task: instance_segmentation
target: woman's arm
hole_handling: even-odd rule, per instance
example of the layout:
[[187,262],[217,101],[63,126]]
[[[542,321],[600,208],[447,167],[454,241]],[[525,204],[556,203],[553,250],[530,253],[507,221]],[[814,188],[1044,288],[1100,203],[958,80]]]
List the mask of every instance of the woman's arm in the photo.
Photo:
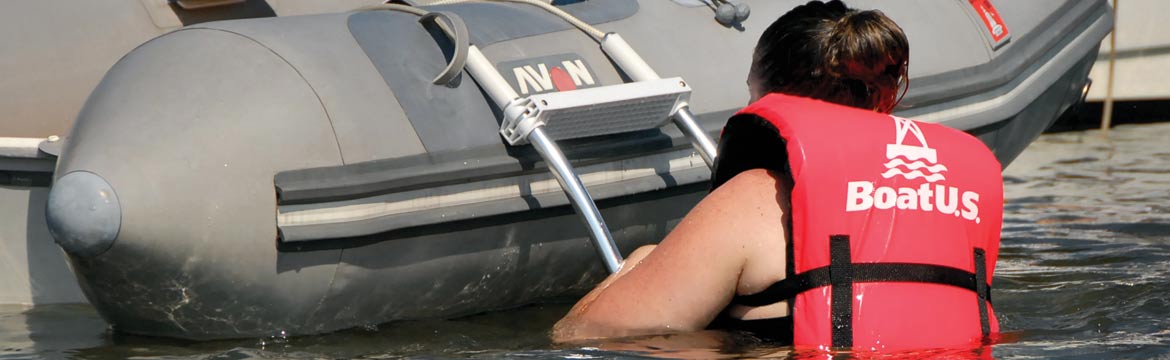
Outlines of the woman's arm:
[[701,330],[705,328],[727,305],[735,294],[747,262],[756,257],[764,247],[783,246],[783,211],[777,194],[782,191],[779,180],[765,170],[750,170],[735,177],[702,200],[655,249],[643,248],[631,255],[622,271],[610,277],[579,302],[554,328],[553,335],[556,341]]

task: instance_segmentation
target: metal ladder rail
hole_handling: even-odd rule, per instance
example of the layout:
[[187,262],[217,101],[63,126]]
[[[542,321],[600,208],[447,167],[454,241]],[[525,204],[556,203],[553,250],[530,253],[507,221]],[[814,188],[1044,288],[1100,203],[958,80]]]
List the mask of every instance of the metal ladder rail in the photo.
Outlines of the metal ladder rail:
[[617,273],[623,265],[623,259],[609,230],[594,201],[568,161],[553,140],[546,135],[542,126],[532,130],[528,137],[534,147],[546,162],[581,219],[586,225],[594,242],[595,247],[610,273]]
[[[553,139],[545,133],[543,124],[536,124],[524,135],[546,162],[581,219],[586,226],[598,252],[609,271],[613,274],[621,270],[623,259],[593,199],[580,179]],[[505,120],[525,115],[529,108],[511,86],[475,45],[469,45],[466,61],[466,68],[489,96],[504,113]],[[601,40],[601,48],[636,82],[656,80],[661,78],[617,33],[609,33]],[[683,103],[669,117],[691,141],[693,146],[709,167],[713,168],[717,153],[717,149],[710,137],[705,133],[687,104]]]
[[[616,274],[621,268],[623,259],[592,197],[553,139],[546,134],[542,124],[537,124],[525,135],[549,166],[583,223],[587,226],[595,247],[609,271]],[[476,46],[470,44],[466,60],[466,68],[504,113],[505,120],[523,115],[514,113],[527,109],[520,97]],[[640,82],[661,79],[617,33],[609,33],[602,42],[602,49],[633,79]],[[675,109],[670,118],[691,141],[692,145],[708,166],[713,168],[717,153],[714,143],[698,124],[688,105],[684,104]]]
[[[610,274],[618,272],[622,268],[623,259],[594,201],[567,159],[553,140],[545,132],[542,125],[537,125],[527,134],[527,138],[546,162],[581,219],[587,227],[596,249]],[[516,104],[521,98],[475,45],[471,45],[468,50],[466,68],[504,113],[524,108]]]

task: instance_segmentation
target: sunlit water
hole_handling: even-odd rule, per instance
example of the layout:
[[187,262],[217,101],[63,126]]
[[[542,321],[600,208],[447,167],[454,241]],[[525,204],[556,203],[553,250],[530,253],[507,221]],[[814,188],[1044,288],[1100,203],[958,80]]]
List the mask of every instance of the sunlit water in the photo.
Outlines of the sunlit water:
[[[1008,331],[1007,341],[992,348],[996,358],[1170,358],[1170,123],[1118,126],[1107,138],[1094,131],[1042,135],[1005,173],[1007,201],[1001,255],[994,283],[994,297],[1003,328]],[[311,337],[250,339],[199,343],[113,334],[88,305],[38,307],[0,306],[0,359],[139,359],[352,358],[379,359],[411,357],[442,358],[602,358],[656,356],[677,357],[790,357],[789,349],[739,333],[711,332],[594,344],[559,346],[550,343],[545,332],[568,309],[568,305],[545,305],[448,321],[406,322]]]

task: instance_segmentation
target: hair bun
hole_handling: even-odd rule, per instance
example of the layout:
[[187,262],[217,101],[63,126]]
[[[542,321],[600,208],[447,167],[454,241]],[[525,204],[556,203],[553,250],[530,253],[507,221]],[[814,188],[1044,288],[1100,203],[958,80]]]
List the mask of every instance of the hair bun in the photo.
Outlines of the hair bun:
[[852,11],[837,19],[831,28],[824,50],[828,57],[828,64],[831,70],[841,77],[863,81],[868,83],[876,81],[885,74],[888,66],[899,65],[907,60],[895,55],[909,50],[905,40],[890,35],[889,28],[898,26],[876,9],[866,11]]
[[757,81],[757,92],[778,92],[814,98],[849,106],[887,112],[896,105],[905,77],[909,51],[908,42],[901,28],[879,11],[861,11],[847,7],[839,0],[826,2],[812,1],[798,6],[783,15],[764,31],[756,47],[750,76]]

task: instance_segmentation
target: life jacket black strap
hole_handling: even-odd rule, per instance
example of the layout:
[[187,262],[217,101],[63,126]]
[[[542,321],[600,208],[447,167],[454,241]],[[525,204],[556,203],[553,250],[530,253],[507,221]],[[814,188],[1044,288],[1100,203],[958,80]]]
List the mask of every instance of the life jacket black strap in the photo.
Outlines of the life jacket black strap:
[[830,235],[830,265],[797,274],[779,282],[756,294],[736,296],[731,304],[747,306],[764,306],[793,298],[803,292],[826,286],[831,286],[831,296],[832,346],[840,348],[852,347],[853,337],[853,283],[896,282],[927,283],[953,286],[971,291],[976,294],[982,335],[990,335],[990,321],[991,287],[988,281],[985,250],[977,248],[973,251],[975,273],[960,269],[938,265],[905,263],[852,263],[850,239],[848,235]]
[[987,282],[987,272],[985,250],[977,248],[974,251],[974,260],[975,270],[974,279],[978,303],[981,331],[982,335],[986,337],[990,334],[989,304],[990,302],[990,287]]
[[830,240],[830,255],[829,280],[831,287],[831,315],[832,327],[831,334],[833,347],[842,348],[852,347],[853,339],[853,285],[855,281],[854,264],[852,263],[851,248],[848,235],[831,235]]
[[[981,302],[991,303],[990,286],[982,280],[984,291],[979,291],[976,284],[976,274],[959,269],[937,265],[905,263],[852,263],[852,278],[854,283],[879,282],[902,282],[929,283],[953,286],[980,293]],[[830,274],[831,265],[812,270],[789,277],[756,294],[735,296],[733,304],[748,306],[764,306],[790,299],[803,292],[817,288],[831,285]]]

